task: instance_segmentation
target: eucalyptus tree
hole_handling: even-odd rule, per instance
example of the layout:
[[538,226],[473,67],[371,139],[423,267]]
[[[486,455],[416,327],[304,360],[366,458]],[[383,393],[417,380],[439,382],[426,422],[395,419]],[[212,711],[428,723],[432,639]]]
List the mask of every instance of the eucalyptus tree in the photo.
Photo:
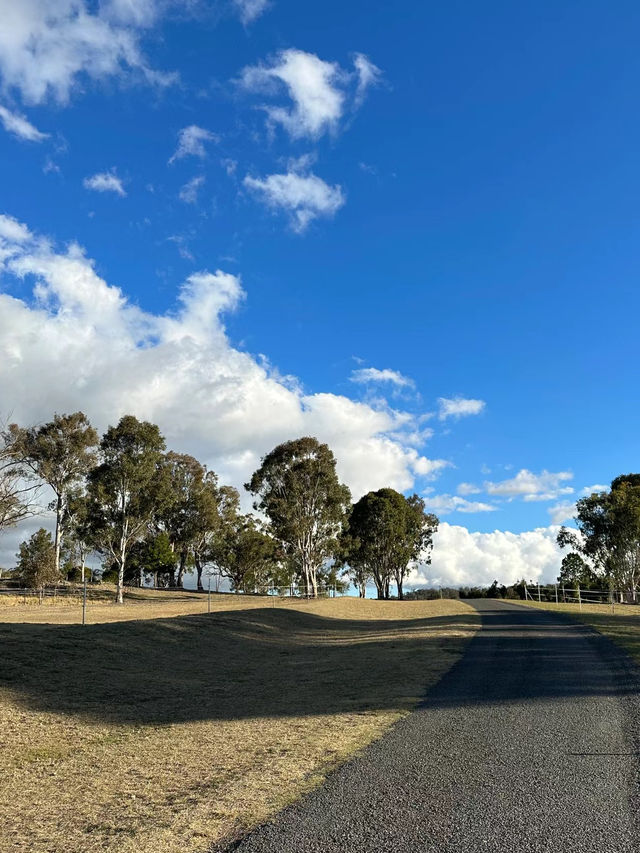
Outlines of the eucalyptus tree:
[[637,597],[637,589],[640,582],[640,474],[627,474],[614,478],[609,491],[596,492],[577,501],[575,519],[578,531],[562,527],[556,540],[561,547],[571,547],[575,553],[585,558],[595,571],[609,578],[617,588],[626,589],[633,602]]
[[171,452],[166,453],[163,464],[167,478],[167,485],[170,495],[170,499],[158,517],[176,555],[178,564],[178,575],[175,581],[172,573],[171,585],[181,586],[188,559],[198,534],[200,522],[199,514],[202,508],[201,493],[204,489],[205,469],[192,455]]
[[216,565],[221,575],[229,579],[233,590],[249,592],[255,590],[266,591],[276,575],[279,565],[279,549],[275,540],[251,514],[237,516],[230,525],[226,525],[222,535],[214,542],[211,553],[212,560]]
[[164,440],[157,426],[148,422],[142,422],[131,415],[126,415],[114,426],[109,427],[100,443],[102,462],[90,472],[88,480],[88,509],[89,527],[100,550],[113,560],[118,572],[116,598],[117,603],[123,603],[123,585],[127,556],[132,545],[143,536],[155,519],[171,501],[171,491],[163,462]]
[[97,456],[98,435],[83,412],[55,416],[51,422],[24,429],[13,423],[9,426],[14,458],[53,490],[54,498],[49,508],[55,511],[54,555],[55,569],[59,573],[61,544],[63,537],[67,495],[82,482],[96,462]]
[[338,537],[350,504],[349,488],[339,482],[336,472],[336,460],[330,448],[313,437],[303,437],[279,445],[262,459],[261,465],[245,488],[257,498],[253,507],[264,513],[270,522],[273,535],[280,542],[284,555],[302,576],[308,595],[318,596],[318,574],[338,550]]
[[341,560],[348,565],[354,582],[359,586],[361,598],[364,596],[364,587],[368,579],[372,578],[376,586],[378,598],[389,599],[391,582],[395,581],[398,592],[398,598],[403,599],[403,582],[412,565],[418,560],[430,563],[434,534],[438,526],[437,516],[425,512],[424,502],[415,494],[408,498],[391,488],[384,488],[377,491],[368,493],[353,505],[341,542]]
[[0,532],[17,524],[21,521],[40,512],[38,497],[40,486],[28,479],[28,473],[25,468],[17,459],[14,434],[7,430],[0,433]]
[[80,581],[84,581],[87,558],[95,546],[90,525],[88,496],[83,488],[78,487],[69,491],[65,497],[65,507],[63,519],[64,534],[62,541],[62,549],[74,568],[79,564],[80,570]]
[[239,514],[240,497],[234,486],[218,485],[218,479],[214,472],[208,471],[205,475],[203,487],[198,493],[197,500],[196,530],[193,542],[193,554],[197,577],[197,590],[203,590],[202,577],[204,567],[211,563],[217,563],[217,558],[221,552],[222,544],[231,534]]

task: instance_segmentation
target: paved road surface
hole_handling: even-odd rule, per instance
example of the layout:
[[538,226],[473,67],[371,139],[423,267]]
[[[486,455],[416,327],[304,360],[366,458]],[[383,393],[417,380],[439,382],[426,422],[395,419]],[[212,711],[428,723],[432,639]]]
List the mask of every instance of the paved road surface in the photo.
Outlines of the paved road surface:
[[431,691],[423,707],[404,720],[384,738],[330,776],[325,785],[231,848],[244,853],[474,853],[538,853],[623,853],[640,850],[637,813],[639,709],[637,670],[603,638],[558,616],[507,603],[486,600],[475,602],[484,623],[457,666]]

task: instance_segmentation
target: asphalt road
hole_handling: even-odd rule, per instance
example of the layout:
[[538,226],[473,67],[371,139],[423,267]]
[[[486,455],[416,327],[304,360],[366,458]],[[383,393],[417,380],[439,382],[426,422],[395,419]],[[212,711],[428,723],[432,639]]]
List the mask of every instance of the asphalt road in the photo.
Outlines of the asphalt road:
[[638,807],[640,708],[638,670],[604,638],[561,617],[508,603],[486,600],[474,602],[484,623],[460,661],[429,694],[423,706],[360,756],[333,773],[322,787],[229,849],[245,853],[464,853],[553,851],[557,853],[623,853],[640,850]]

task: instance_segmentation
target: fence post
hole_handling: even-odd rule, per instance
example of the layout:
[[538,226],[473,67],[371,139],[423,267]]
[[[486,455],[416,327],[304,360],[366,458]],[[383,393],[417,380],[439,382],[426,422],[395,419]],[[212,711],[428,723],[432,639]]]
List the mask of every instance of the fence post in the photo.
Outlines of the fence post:
[[82,617],[82,625],[86,625],[86,614],[87,592],[87,582],[86,577],[83,577],[83,594]]
[[212,612],[211,611],[211,575],[209,572],[208,579],[208,613]]
[[558,586],[556,582],[555,587],[555,603],[558,604]]
[[582,605],[581,596],[581,592],[579,586],[577,590],[578,598],[579,608],[581,611]]

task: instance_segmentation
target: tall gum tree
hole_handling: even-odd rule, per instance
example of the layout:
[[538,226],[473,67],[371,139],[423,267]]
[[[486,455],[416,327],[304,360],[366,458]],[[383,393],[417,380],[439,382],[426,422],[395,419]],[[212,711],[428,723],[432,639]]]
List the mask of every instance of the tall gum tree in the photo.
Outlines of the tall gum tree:
[[55,572],[59,573],[61,544],[64,533],[64,522],[67,505],[67,495],[83,481],[92,467],[96,464],[97,456],[98,434],[82,411],[71,414],[55,415],[52,421],[39,426],[22,428],[15,424],[9,425],[9,433],[13,448],[14,458],[31,471],[32,475],[48,485],[54,493],[54,499],[49,508],[55,512],[54,554]]
[[625,590],[634,603],[637,599],[637,590],[640,583],[640,474],[619,475],[613,480],[609,491],[596,492],[577,501],[575,519],[579,532],[563,527],[556,538],[560,547],[571,547],[594,567],[598,573],[607,577],[620,591]]
[[14,443],[14,435],[7,430],[0,433],[0,533],[6,529],[13,527],[23,520],[39,513],[40,505],[38,498],[40,485],[29,480],[26,468],[17,461]]
[[88,514],[91,531],[101,550],[114,560],[118,572],[116,602],[122,605],[125,566],[128,552],[133,543],[143,536],[155,518],[171,500],[171,490],[163,463],[165,442],[157,426],[126,414],[115,427],[109,427],[100,444],[102,463],[91,471],[88,482]]
[[263,458],[261,465],[244,488],[257,497],[254,508],[265,513],[270,522],[272,533],[281,544],[283,551],[302,576],[307,595],[318,596],[318,575],[324,566],[337,552],[338,538],[350,504],[349,488],[339,482],[336,472],[336,460],[330,448],[313,437],[303,437],[279,445]]

